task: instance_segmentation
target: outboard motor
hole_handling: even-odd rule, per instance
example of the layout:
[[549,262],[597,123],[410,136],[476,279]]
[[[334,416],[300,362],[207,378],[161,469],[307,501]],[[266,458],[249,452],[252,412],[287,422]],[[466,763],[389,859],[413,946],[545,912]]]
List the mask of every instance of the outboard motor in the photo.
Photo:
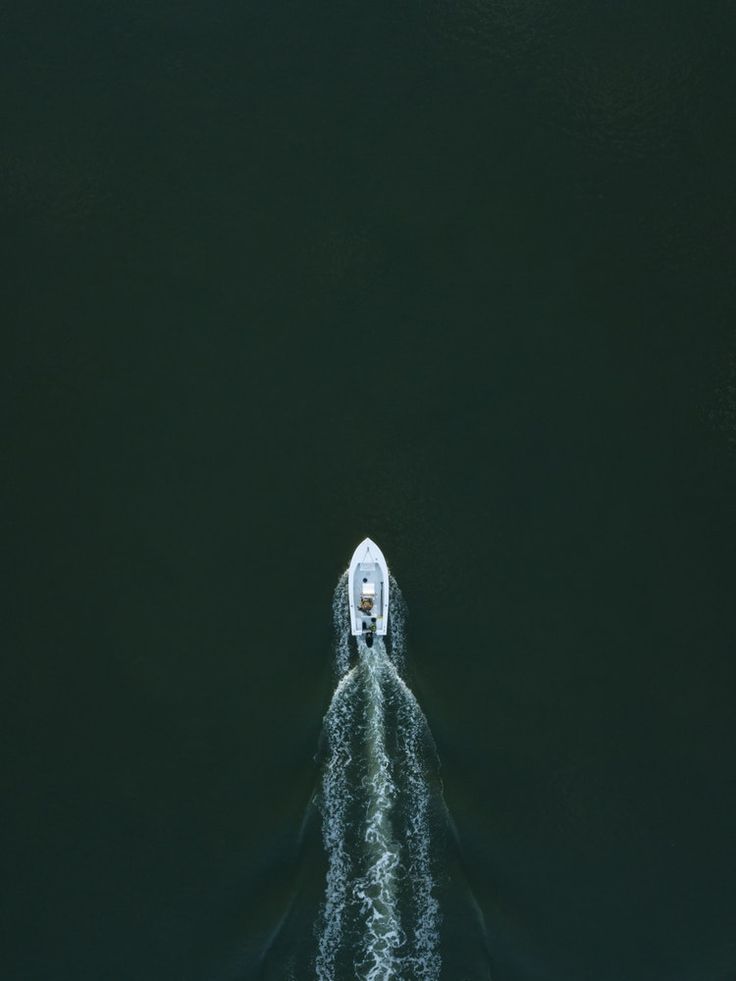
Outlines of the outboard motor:
[[373,644],[373,638],[374,636],[373,631],[369,630],[366,634],[366,643],[369,648],[371,648]]

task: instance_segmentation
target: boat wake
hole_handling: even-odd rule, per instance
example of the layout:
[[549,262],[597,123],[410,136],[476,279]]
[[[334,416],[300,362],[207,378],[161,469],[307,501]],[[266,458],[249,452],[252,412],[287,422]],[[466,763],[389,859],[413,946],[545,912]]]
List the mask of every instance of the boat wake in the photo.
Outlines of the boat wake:
[[322,816],[322,837],[327,859],[324,899],[317,924],[316,974],[319,981],[333,981],[356,976],[367,981],[414,979],[434,981],[440,977],[439,927],[440,912],[433,875],[433,829],[441,820],[442,801],[437,778],[437,758],[431,734],[418,702],[403,679],[405,609],[397,584],[391,579],[392,605],[388,645],[378,636],[371,647],[351,636],[345,574],[336,588],[333,606],[338,683],[324,720],[326,748],[321,785],[316,800]]

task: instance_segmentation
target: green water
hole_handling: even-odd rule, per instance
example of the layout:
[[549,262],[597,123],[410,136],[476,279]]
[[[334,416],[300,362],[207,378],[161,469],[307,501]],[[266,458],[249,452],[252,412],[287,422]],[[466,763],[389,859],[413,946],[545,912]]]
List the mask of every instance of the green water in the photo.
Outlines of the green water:
[[335,581],[366,534],[380,543],[409,605],[408,674],[436,741],[460,851],[439,874],[468,882],[487,923],[487,950],[467,916],[443,910],[443,981],[726,981],[736,973],[736,808],[733,575],[736,425],[734,15],[729,4],[482,2],[348,3],[40,2],[7,6],[0,16],[0,74],[3,80],[0,203],[3,279],[6,536],[11,546],[3,675],[4,921],[1,974],[12,981],[217,981],[259,978],[265,952],[292,905],[307,946],[322,886],[312,809],[322,717],[333,693],[331,603]]

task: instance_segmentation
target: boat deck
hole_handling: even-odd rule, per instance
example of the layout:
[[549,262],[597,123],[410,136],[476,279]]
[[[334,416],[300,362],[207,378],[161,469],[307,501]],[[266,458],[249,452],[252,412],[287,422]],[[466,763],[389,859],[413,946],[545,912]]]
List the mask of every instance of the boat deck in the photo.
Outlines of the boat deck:
[[[355,605],[356,621],[359,628],[363,627],[364,632],[375,626],[376,632],[384,633],[385,594],[384,579],[382,569],[375,563],[360,563],[355,573],[352,598]],[[363,600],[365,608],[361,608],[361,600]]]

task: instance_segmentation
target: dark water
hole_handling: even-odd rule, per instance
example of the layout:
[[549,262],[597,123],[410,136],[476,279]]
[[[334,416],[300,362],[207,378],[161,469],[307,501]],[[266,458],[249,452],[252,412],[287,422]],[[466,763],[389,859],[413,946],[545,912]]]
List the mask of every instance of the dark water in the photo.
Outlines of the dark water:
[[331,594],[355,544],[367,534],[380,543],[407,599],[409,680],[433,732],[457,845],[435,871],[442,890],[466,882],[487,924],[482,943],[474,917],[443,908],[443,981],[731,981],[736,975],[736,825],[734,583],[736,440],[734,17],[732,4],[430,1],[426,3],[148,2],[50,4],[42,1],[6,5],[0,13],[0,192],[6,352],[3,374],[9,575],[3,681],[3,977],[17,981],[220,981],[256,978],[272,970],[268,952],[289,938],[308,947],[323,885],[316,812],[321,722],[333,690]]

